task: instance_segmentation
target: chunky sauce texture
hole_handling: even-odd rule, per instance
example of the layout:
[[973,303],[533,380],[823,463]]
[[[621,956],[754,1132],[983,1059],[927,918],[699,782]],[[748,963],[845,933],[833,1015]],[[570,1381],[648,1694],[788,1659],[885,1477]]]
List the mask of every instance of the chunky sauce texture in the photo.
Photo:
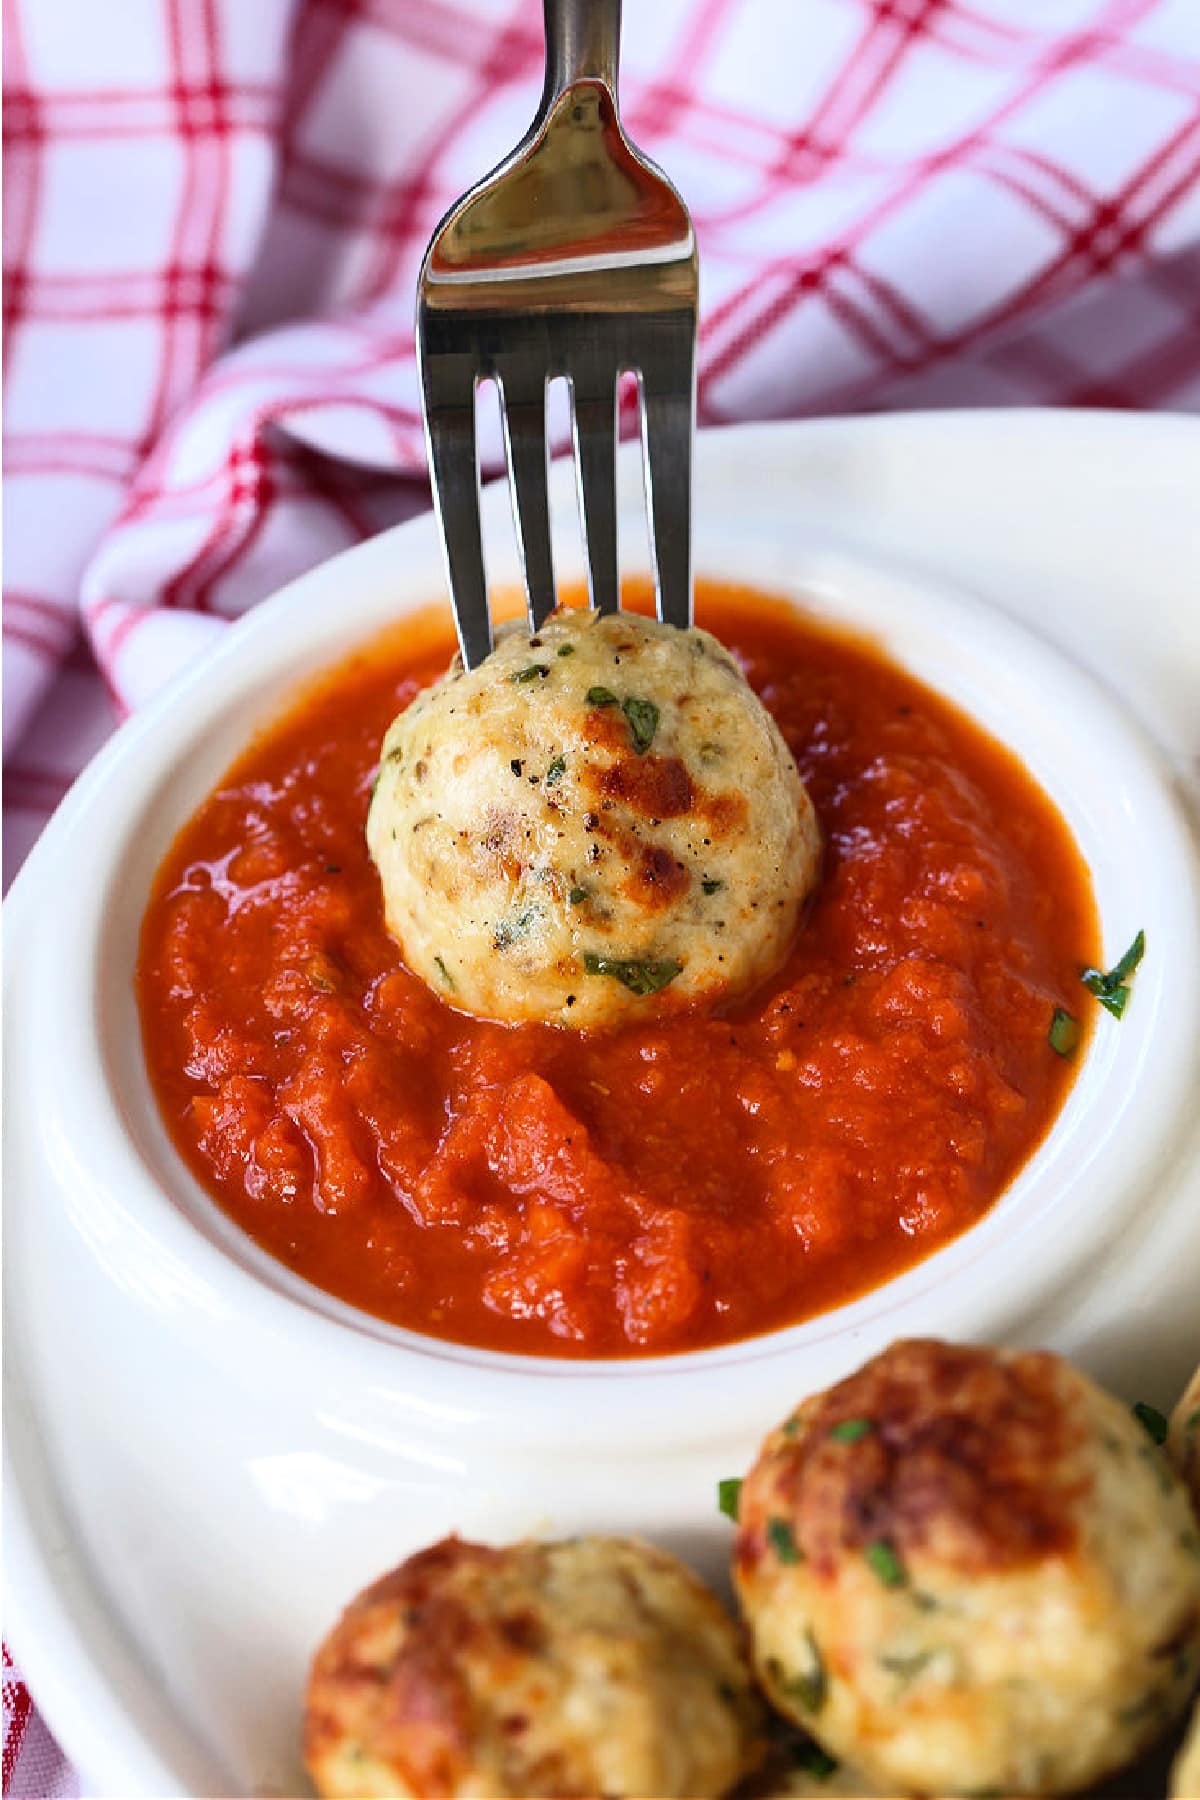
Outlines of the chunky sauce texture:
[[452,645],[444,621],[413,622],[339,668],[253,743],[180,833],[160,872],[144,923],[138,980],[146,1059],[162,1110],[181,1154],[227,1212],[264,1248],[312,1282],[379,1316],[439,1337],[531,1354],[606,1357],[681,1351],[735,1340],[798,1321],[873,1288],[964,1231],[987,1211],[1049,1129],[1074,1073],[1046,1038],[1055,1006],[1081,1012],[1080,968],[1098,957],[1098,930],[1089,877],[1061,816],[1016,759],[957,710],[889,662],[870,642],[838,635],[784,605],[738,589],[700,584],[697,619],[733,649],[793,750],[826,834],[824,880],[784,969],[765,988],[724,1015],[682,1014],[597,1037],[462,1017],[408,972],[383,924],[379,885],[364,844],[364,823],[380,742],[391,717],[444,668]]

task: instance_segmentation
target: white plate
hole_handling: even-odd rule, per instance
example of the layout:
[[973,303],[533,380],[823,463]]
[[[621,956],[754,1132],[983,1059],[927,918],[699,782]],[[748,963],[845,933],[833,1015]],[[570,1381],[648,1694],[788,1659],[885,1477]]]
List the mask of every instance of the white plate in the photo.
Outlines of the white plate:
[[[173,832],[290,684],[442,586],[432,521],[403,526],[302,579],[236,629],[216,653],[118,734],[56,815],[13,890],[7,940],[7,1627],[46,1717],[97,1792],[132,1794],[296,1793],[301,1680],[314,1642],[359,1584],[445,1529],[501,1537],[539,1530],[646,1530],[715,1570],[728,1538],[712,1507],[715,1478],[743,1469],[762,1430],[793,1401],[903,1330],[1051,1342],[1127,1394],[1167,1403],[1200,1354],[1200,1175],[1195,1097],[1200,1081],[1200,889],[1192,840],[1200,732],[1200,424],[1178,420],[1010,413],[924,416],[747,429],[703,437],[697,464],[698,568],[811,598],[830,615],[871,626],[914,671],[954,696],[1020,750],[1065,811],[1091,862],[1110,954],[1145,924],[1151,948],[1122,1026],[1102,1022],[1061,1120],[1035,1160],[976,1230],[876,1294],[791,1332],[691,1357],[609,1366],[526,1361],[431,1344],[357,1315],[289,1276],[246,1242],[180,1167],[148,1096],[130,978],[147,883]],[[645,562],[636,461],[621,466],[625,562]],[[486,511],[494,574],[516,570],[503,492],[489,494]],[[564,573],[579,561],[562,467],[554,471]]]

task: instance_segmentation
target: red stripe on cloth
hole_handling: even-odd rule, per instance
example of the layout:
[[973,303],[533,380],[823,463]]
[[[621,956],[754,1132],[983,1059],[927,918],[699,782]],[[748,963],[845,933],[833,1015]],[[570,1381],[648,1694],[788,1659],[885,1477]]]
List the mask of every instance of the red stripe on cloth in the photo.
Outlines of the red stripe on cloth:
[[4,777],[5,803],[35,810],[50,810],[59,805],[73,783],[73,779],[50,769],[18,763],[6,765]]
[[721,28],[726,24],[737,0],[700,0],[697,12],[687,15],[681,33],[667,59],[671,79],[664,83],[652,81],[642,88],[633,104],[623,109],[623,119],[627,130],[634,136],[641,130],[652,130],[661,136],[677,129],[679,116],[690,109],[695,91],[695,81],[716,44]]
[[[457,66],[471,58],[480,42],[489,38],[494,28],[483,22],[476,14],[449,4],[447,0],[405,0],[401,6],[393,0],[342,0],[360,17],[398,37]],[[540,24],[529,24],[538,12],[527,5],[518,6],[509,25],[501,29],[516,64],[542,60],[543,40]]]
[[[991,113],[987,120],[933,157],[924,159],[874,207],[867,210],[839,239],[832,242],[814,264],[819,273],[835,259],[860,247],[872,229],[897,212],[926,184],[931,173],[964,160],[964,153],[988,141],[998,125],[1026,106],[1058,74],[1084,56],[1095,34],[1093,30],[1072,34],[1054,46],[1029,72],[1023,84]],[[785,258],[778,260],[753,282],[743,285],[701,325],[701,382],[710,384],[729,373],[754,345],[778,323],[805,289],[814,287],[814,265],[790,271]],[[966,333],[941,339],[916,366],[924,367],[953,348],[960,349],[994,327],[990,321]],[[1140,17],[1153,0],[1110,0],[1104,12],[1110,26]],[[1000,322],[1037,301],[1040,276],[1017,293],[994,317]],[[858,381],[823,397],[824,406],[851,405],[865,383]],[[705,345],[725,327],[734,323],[741,312],[744,320],[722,347],[704,353]],[[785,277],[785,286],[773,285],[770,299],[762,304],[763,274],[772,272]],[[705,402],[700,416],[710,420],[719,416]],[[876,369],[866,381],[867,388],[880,382],[881,372]],[[1070,257],[1054,259],[1054,266],[1069,267]],[[881,373],[908,372],[910,365]],[[1045,270],[1048,284],[1054,278]]]
[[[173,92],[164,93],[148,90],[115,89],[38,95],[37,124],[33,128],[24,109],[5,111],[4,136],[6,144],[80,138],[99,142],[129,138],[170,136],[177,127],[179,96],[194,103],[211,98],[211,83],[190,90],[184,83]],[[261,133],[274,127],[278,97],[272,84],[221,83],[222,114],[230,128]]]
[[25,649],[52,664],[56,664],[60,658],[61,646],[38,633],[36,629],[6,617],[0,623],[0,631],[5,639],[21,645]]
[[[510,83],[533,65],[541,67],[543,52],[542,40],[531,36],[527,23],[529,9],[525,0],[516,0],[504,23],[486,39],[486,53],[474,71],[476,84],[443,119],[437,132],[398,182],[388,186],[392,201],[386,212],[386,222],[376,228],[377,245],[372,266],[359,284],[360,303],[367,306],[385,296],[392,286],[406,251],[423,248],[429,230],[428,203],[435,165],[478,109],[481,99],[502,83]],[[466,53],[461,38],[454,55],[461,68]],[[373,0],[360,0],[360,4],[371,5]]]
[[2,309],[2,367],[7,372],[11,351],[22,316],[26,274],[36,227],[42,185],[41,128],[38,99],[29,84],[29,72],[16,0],[3,0],[4,68],[5,79],[4,112],[6,131],[10,120],[20,125],[21,137],[10,146],[4,158],[4,253],[5,275]]
[[9,1675],[12,1665],[5,1646],[5,1679],[4,1688],[6,1720],[2,1762],[3,1790],[8,1793],[28,1727],[32,1709],[30,1694],[22,1681]]

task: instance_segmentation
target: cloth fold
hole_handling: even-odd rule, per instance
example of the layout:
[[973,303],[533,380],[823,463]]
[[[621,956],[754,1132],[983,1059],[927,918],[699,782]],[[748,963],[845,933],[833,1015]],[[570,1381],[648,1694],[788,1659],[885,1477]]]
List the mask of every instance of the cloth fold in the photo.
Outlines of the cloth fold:
[[[428,503],[411,318],[417,269],[437,217],[524,132],[541,90],[542,44],[538,0],[253,0],[5,0],[5,856],[11,872],[72,778],[119,718],[205,649],[227,622],[294,575]],[[698,414],[702,423],[903,406],[1024,403],[1200,407],[1200,17],[1195,0],[658,0],[626,9],[621,101],[629,135],[676,180],[694,215],[703,262]],[[31,1710],[6,1666],[4,1776],[12,1795],[58,1791],[30,1751]],[[502,466],[494,410],[481,426],[484,469]]]

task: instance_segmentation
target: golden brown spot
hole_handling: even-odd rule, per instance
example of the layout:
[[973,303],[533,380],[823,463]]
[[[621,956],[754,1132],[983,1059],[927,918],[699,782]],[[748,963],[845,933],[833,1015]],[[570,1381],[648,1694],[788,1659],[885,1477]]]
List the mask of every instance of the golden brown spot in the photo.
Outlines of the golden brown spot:
[[713,841],[720,841],[745,828],[749,807],[745,795],[736,791],[727,791],[716,794],[701,789],[695,799],[695,810],[707,826]]
[[[927,1549],[941,1561],[971,1574],[1005,1570],[1069,1551],[1077,1538],[1076,1505],[1088,1484],[1073,1456],[1084,1436],[1071,1416],[1070,1377],[1055,1358],[1040,1352],[1004,1358],[991,1349],[916,1340],[898,1343],[823,1396],[794,1440],[778,1447],[777,1488],[807,1559],[820,1571],[828,1574],[845,1553],[883,1539],[899,1552]],[[853,1419],[868,1419],[873,1429],[850,1443],[830,1436],[835,1426]]]
[[622,887],[625,894],[643,910],[662,911],[679,899],[690,887],[690,875],[662,845],[636,846],[633,869]]
[[470,1694],[462,1670],[464,1654],[485,1628],[466,1603],[461,1590],[482,1579],[503,1560],[503,1553],[450,1537],[415,1556],[371,1586],[353,1602],[315,1656],[308,1692],[306,1759],[313,1768],[329,1755],[349,1724],[371,1755],[394,1769],[407,1789],[435,1798],[455,1793],[472,1754]]
[[677,817],[692,810],[695,797],[693,783],[684,763],[676,757],[659,757],[648,754],[642,757],[625,757],[605,770],[600,777],[598,787],[607,797],[619,800],[641,815],[659,820]]

